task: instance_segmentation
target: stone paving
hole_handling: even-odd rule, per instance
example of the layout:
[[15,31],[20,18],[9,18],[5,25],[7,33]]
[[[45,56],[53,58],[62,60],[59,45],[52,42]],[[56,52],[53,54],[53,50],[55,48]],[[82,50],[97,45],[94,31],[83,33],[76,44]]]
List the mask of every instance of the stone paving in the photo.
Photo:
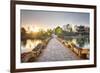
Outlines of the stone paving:
[[44,49],[42,54],[37,58],[36,62],[42,62],[55,61],[61,61],[74,60],[80,60],[80,58],[74,53],[69,49],[65,47],[62,43],[57,40],[57,37],[53,37],[49,42],[46,48]]

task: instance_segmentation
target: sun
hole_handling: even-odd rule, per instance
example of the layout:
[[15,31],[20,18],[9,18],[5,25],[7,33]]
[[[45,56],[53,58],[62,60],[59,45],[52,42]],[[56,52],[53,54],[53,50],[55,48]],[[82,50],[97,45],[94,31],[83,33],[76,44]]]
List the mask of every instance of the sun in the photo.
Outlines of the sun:
[[39,28],[37,27],[32,28],[34,27],[30,27],[30,32],[38,32],[39,30]]
[[33,32],[39,32],[39,28],[35,27],[33,30]]

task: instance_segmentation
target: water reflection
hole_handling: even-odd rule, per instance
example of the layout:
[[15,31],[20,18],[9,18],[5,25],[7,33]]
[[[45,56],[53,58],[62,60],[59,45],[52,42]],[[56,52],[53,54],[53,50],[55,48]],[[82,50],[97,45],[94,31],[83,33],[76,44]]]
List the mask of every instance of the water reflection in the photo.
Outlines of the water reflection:
[[26,39],[28,40],[21,41],[21,53],[28,52],[35,48],[39,43],[43,43],[42,42],[41,40],[34,40]]
[[90,48],[90,44],[89,40],[90,42],[89,37],[79,37],[77,38],[75,37],[71,38],[68,38],[64,40],[69,41],[73,43],[78,47],[84,48],[88,48],[89,49]]
[[[89,37],[68,37],[63,39],[66,40],[67,43],[68,41],[73,43],[78,47],[82,48],[86,48],[89,49],[90,48],[90,44],[89,40],[90,42]],[[29,39],[21,41],[21,53],[32,51],[32,49],[34,49],[39,43],[43,43],[42,42],[41,40],[34,40]]]

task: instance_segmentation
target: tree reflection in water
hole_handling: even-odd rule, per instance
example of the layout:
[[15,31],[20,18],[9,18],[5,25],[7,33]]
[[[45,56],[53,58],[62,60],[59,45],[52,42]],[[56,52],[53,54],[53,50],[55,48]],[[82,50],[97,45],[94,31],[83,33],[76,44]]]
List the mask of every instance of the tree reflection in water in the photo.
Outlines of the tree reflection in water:
[[83,47],[87,44],[88,46],[89,42],[89,38],[83,37],[84,38],[78,38],[77,40],[77,44],[80,46],[78,47]]
[[89,46],[90,42],[88,41],[90,41],[89,38],[90,37],[83,36],[81,37],[71,37],[63,38],[67,41],[66,42],[68,41],[73,42],[76,46],[84,48],[89,48]]
[[33,50],[31,49],[34,49],[39,43],[43,43],[42,42],[41,40],[36,40],[29,39],[21,41],[21,53],[25,52],[29,52]]

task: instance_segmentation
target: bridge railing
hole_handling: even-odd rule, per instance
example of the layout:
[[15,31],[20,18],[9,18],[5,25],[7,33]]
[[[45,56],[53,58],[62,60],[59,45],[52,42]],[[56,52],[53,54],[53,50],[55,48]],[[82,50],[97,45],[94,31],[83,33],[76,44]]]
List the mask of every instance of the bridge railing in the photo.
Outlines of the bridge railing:
[[83,59],[88,59],[89,57],[89,49],[87,48],[82,48],[78,47],[74,44],[71,42],[65,42],[67,41],[60,39],[62,38],[58,38],[59,41],[65,46],[71,50],[76,54],[78,54],[76,55]]

